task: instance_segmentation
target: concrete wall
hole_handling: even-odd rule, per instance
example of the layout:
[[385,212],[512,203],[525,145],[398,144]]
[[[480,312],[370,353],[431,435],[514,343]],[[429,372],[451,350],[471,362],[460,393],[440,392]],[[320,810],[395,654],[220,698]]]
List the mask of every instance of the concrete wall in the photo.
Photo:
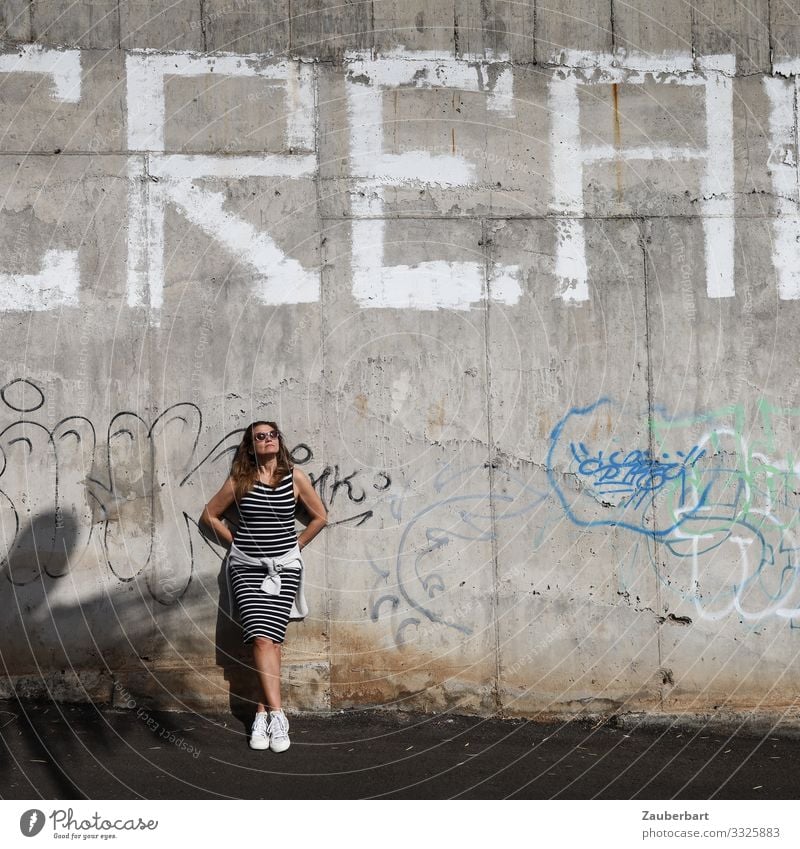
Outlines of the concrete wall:
[[292,629],[285,651],[289,704],[306,710],[371,705],[530,715],[623,711],[784,710],[800,686],[800,582],[796,536],[800,468],[797,348],[800,307],[797,86],[800,75],[800,13],[785,3],[681,2],[602,2],[249,2],[241,0],[50,2],[3,2],[0,66],[0,330],[4,344],[0,492],[3,694],[14,692],[219,709],[251,694],[247,657],[226,614],[220,552],[197,531],[199,511],[224,480],[241,429],[254,418],[276,418],[330,510],[331,525],[307,551],[311,618]]

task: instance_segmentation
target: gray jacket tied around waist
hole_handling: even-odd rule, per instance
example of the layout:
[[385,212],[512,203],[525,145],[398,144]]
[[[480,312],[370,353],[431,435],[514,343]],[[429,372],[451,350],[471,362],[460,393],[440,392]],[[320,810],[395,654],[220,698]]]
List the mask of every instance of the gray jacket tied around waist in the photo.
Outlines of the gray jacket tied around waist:
[[225,570],[231,609],[233,609],[233,597],[230,574],[230,565],[239,565],[266,568],[267,574],[260,589],[268,595],[276,595],[280,593],[281,586],[280,573],[284,567],[300,568],[300,583],[289,616],[289,620],[301,620],[308,615],[308,607],[305,599],[303,587],[303,563],[301,551],[297,544],[289,551],[277,557],[255,557],[245,554],[232,543],[226,559]]

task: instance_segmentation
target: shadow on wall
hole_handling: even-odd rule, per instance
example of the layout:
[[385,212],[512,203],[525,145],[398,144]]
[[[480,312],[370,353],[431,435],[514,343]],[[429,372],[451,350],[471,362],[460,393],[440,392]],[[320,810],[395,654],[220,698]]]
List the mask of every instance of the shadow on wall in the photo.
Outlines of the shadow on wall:
[[247,731],[252,720],[252,716],[261,697],[259,685],[250,650],[243,645],[241,628],[232,613],[233,603],[229,596],[225,571],[225,560],[219,575],[219,604],[215,634],[215,663],[222,671],[229,688],[229,713],[240,720]]
[[6,572],[8,580],[16,586],[23,586],[32,582],[42,574],[54,578],[64,577],[68,572],[70,562],[77,548],[79,529],[76,521],[72,515],[62,516],[52,510],[38,515],[22,529],[17,530],[7,555],[2,562],[2,569]]
[[[219,602],[215,630],[215,662],[222,672],[229,689],[229,713],[241,722],[247,734],[255,710],[262,697],[256,671],[253,665],[251,648],[244,645],[242,631],[238,621],[234,602],[230,594],[227,577],[227,551],[225,551],[217,577]],[[198,531],[219,556],[220,546],[211,530],[198,522]],[[233,534],[237,526],[231,509],[224,518]]]
[[[0,563],[0,595],[5,610],[17,613],[7,618],[2,658],[7,675],[15,675],[26,696],[57,692],[61,698],[119,702],[113,688],[119,675],[155,679],[148,663],[176,654],[159,625],[160,610],[172,607],[186,614],[182,601],[193,579],[198,581],[193,550],[200,530],[191,515],[201,510],[204,492],[224,480],[240,429],[227,434],[202,458],[197,451],[203,416],[196,404],[174,403],[149,423],[132,411],[120,411],[109,420],[105,444],[100,444],[93,422],[82,416],[66,416],[51,429],[33,419],[45,403],[45,393],[32,381],[19,377],[0,388],[0,400],[14,419],[0,431],[0,538],[4,546]],[[225,657],[236,658],[235,640],[217,646]],[[229,629],[218,623],[216,630],[227,642]],[[187,626],[198,632],[197,610]],[[206,604],[200,617],[211,611]]]
[[[50,696],[60,701],[89,701],[139,709],[149,701],[145,693],[163,686],[151,661],[176,654],[170,636],[157,619],[162,606],[134,580],[129,582],[130,595],[124,592],[94,594],[85,600],[76,598],[85,591],[85,573],[77,590],[69,579],[69,566],[74,554],[79,533],[72,517],[60,518],[52,511],[43,513],[15,533],[13,545],[0,566],[0,597],[4,609],[18,614],[7,617],[6,650],[0,653],[6,675],[17,682],[3,695],[30,698]],[[218,603],[214,611],[214,659],[228,685],[229,713],[242,722],[242,733],[246,733],[261,694],[250,647],[243,645],[241,629],[228,590],[226,559],[211,532],[192,520],[196,538],[204,541],[221,563],[215,575]],[[190,616],[190,626],[209,632],[195,614]],[[65,583],[51,582],[49,578],[67,579]],[[187,673],[193,664],[186,662]],[[235,530],[233,518],[228,523]]]

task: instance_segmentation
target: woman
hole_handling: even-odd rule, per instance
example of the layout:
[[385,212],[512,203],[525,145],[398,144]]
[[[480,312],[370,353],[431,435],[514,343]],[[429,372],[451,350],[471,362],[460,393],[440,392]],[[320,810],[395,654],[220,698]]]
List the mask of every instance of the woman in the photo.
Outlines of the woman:
[[[220,542],[230,545],[226,566],[231,590],[237,606],[246,644],[252,643],[254,660],[263,693],[252,727],[249,744],[252,749],[283,751],[289,748],[288,721],[281,707],[280,680],[281,649],[289,618],[301,618],[307,613],[302,586],[302,559],[299,552],[326,526],[328,513],[303,470],[294,468],[279,428],[274,422],[257,421],[247,427],[233,459],[230,476],[220,490],[207,504],[201,520],[212,529]],[[298,537],[295,527],[295,506],[299,498],[311,517],[311,521]],[[234,504],[238,507],[239,525],[233,536],[223,520],[223,514]]]

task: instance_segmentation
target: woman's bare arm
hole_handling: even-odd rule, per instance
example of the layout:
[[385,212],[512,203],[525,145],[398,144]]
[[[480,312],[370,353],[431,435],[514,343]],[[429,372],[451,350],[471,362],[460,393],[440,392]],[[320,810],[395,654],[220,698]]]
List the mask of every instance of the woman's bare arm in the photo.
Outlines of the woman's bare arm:
[[312,518],[308,525],[297,538],[301,550],[327,525],[327,511],[321,499],[313,487],[307,474],[301,470],[295,467],[294,472],[294,479],[297,496],[301,501]]
[[223,515],[235,501],[235,492],[232,478],[229,477],[218,492],[211,499],[205,507],[201,516],[201,522],[207,526],[215,535],[220,543],[229,546],[233,540],[233,536],[230,530],[223,520]]

